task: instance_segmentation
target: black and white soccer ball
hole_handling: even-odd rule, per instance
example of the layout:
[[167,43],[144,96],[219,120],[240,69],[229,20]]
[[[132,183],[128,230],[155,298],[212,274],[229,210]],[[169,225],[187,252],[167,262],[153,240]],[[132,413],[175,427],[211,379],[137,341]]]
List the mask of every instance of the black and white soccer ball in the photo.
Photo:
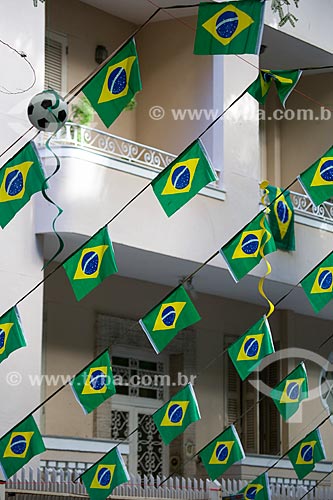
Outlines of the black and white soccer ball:
[[28,117],[32,125],[41,131],[54,133],[60,129],[65,123],[68,117],[68,108],[67,104],[61,96],[54,90],[50,89],[37,94],[32,98],[28,106]]

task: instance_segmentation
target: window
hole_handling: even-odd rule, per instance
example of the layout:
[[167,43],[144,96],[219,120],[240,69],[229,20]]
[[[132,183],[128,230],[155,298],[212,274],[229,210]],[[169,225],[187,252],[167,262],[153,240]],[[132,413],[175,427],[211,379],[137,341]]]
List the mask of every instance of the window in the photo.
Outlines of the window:
[[165,457],[166,452],[159,433],[153,421],[151,416],[161,405],[164,400],[164,390],[163,386],[165,363],[156,361],[156,357],[142,350],[133,350],[128,357],[129,348],[116,347],[111,359],[112,368],[116,386],[117,394],[112,397],[111,404],[111,423],[110,438],[115,441],[124,441],[129,443],[129,469],[131,473],[137,473],[141,475],[151,475],[156,476],[166,473],[165,466],[166,462]]
[[146,398],[163,401],[164,397],[163,384],[163,379],[164,367],[163,363],[159,363],[142,359],[129,358],[118,356],[112,356],[113,375],[118,378],[121,383],[117,384],[117,393],[122,395]]
[[67,39],[65,35],[48,32],[46,36],[45,45],[45,89],[51,88],[63,95],[66,93],[67,81]]
[[[266,397],[259,403],[259,400],[262,396],[253,385],[246,381],[242,382],[233,364],[228,355],[226,355],[225,370],[225,424],[229,425],[234,422],[246,453],[276,455],[280,453],[280,432],[281,420],[277,409],[273,402],[270,398]],[[274,362],[262,371],[260,375],[262,381],[272,388],[280,381],[280,362]],[[237,339],[236,337],[225,337],[225,347],[227,347]],[[244,415],[241,420],[240,415]]]

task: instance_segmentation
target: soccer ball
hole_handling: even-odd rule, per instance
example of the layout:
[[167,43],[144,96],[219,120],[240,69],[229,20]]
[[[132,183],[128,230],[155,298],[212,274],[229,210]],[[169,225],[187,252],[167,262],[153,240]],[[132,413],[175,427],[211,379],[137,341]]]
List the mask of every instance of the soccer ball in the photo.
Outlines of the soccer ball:
[[37,94],[32,98],[28,106],[28,117],[33,126],[41,131],[54,133],[60,129],[66,122],[68,115],[68,108],[67,104],[61,96],[54,90],[50,89]]

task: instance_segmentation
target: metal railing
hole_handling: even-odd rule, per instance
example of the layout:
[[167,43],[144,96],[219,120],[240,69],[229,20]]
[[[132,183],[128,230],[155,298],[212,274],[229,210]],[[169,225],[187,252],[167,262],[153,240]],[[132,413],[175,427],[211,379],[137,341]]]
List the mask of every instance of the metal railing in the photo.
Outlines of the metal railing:
[[[94,153],[102,154],[111,158],[147,168],[154,171],[160,171],[172,162],[177,156],[162,150],[155,148],[93,128],[77,124],[68,121],[59,131],[52,140],[52,145],[69,146],[77,147]],[[45,143],[46,138],[46,134],[39,134],[38,145],[41,146]],[[209,187],[219,189],[219,180],[210,184]],[[216,174],[220,179],[220,171]]]
[[[131,475],[128,482],[116,488],[112,494],[112,498],[149,498],[189,500],[218,500],[225,497],[237,494],[248,482],[241,480],[221,480],[221,482],[208,480],[172,477],[162,484],[164,478],[148,476]],[[75,482],[75,478],[81,474],[83,470],[49,469],[23,469],[6,482],[6,496],[24,497],[24,500],[46,500],[45,496],[53,500],[69,494],[72,498],[88,497],[83,483],[79,481]],[[310,485],[285,484],[282,478],[270,478],[270,486],[273,500],[284,500],[288,498],[300,498],[310,489]],[[308,495],[308,500],[333,500],[333,490],[328,486],[320,486]]]
[[315,206],[307,195],[302,193],[291,192],[291,199],[295,209],[295,213],[312,219],[330,224],[333,224],[333,203],[327,201],[317,207]]

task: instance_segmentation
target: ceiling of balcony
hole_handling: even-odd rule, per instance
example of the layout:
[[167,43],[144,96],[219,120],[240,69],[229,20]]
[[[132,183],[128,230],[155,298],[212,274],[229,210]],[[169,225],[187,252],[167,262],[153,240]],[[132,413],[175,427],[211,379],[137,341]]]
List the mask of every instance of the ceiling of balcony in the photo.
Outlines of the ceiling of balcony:
[[[293,37],[277,29],[265,25],[262,44],[267,47],[261,58],[261,67],[266,67],[276,69],[288,69],[304,67],[313,67],[333,65],[333,54],[327,52],[301,40]],[[112,15],[126,20],[138,25],[144,22],[153,13],[155,8],[153,4],[163,7],[174,5],[193,5],[197,0],[162,0],[80,0],[82,2],[104,11]],[[173,10],[172,13],[178,17],[197,15],[197,7]],[[156,19],[158,21],[170,19],[170,14],[160,12]]]
[[[120,276],[173,287],[185,276],[190,275],[197,267],[199,263],[192,262],[131,247],[122,244],[114,243],[114,247]],[[218,266],[218,260],[222,258],[218,255],[193,278],[191,293],[203,293],[260,305],[265,304],[258,292],[259,277],[252,274],[246,276],[239,283],[235,283],[228,270]],[[265,291],[274,304],[288,292],[292,292],[281,303],[277,308],[295,311],[296,313],[328,320],[333,320],[333,309],[328,305],[319,314],[315,314],[305,294],[300,286],[295,287],[280,281],[278,275],[280,252],[270,255],[273,272],[273,278],[265,281]],[[64,259],[83,243],[87,239],[83,235],[67,233],[60,234],[65,242],[65,249],[60,259]],[[53,233],[44,233],[44,259],[50,259],[57,247],[57,243]],[[264,274],[265,266],[263,262],[255,269],[260,276]]]
[[[81,2],[88,4],[115,16],[122,18],[135,24],[141,24],[153,13],[156,8],[154,4],[160,7],[166,7],[172,5],[192,5],[196,3],[196,0],[171,0],[152,0],[152,3],[148,0],[81,0]],[[197,8],[191,9],[187,8],[185,9],[177,10],[177,16],[181,17],[193,15],[197,12]],[[165,14],[165,18],[169,17]],[[157,19],[161,20],[161,16]]]

